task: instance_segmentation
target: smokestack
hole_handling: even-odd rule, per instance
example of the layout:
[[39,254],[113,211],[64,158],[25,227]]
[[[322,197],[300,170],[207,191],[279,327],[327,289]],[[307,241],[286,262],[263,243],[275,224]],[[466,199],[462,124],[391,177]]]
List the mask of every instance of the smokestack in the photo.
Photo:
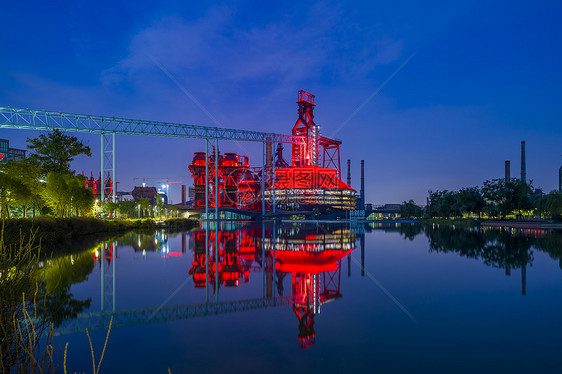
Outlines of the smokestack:
[[559,192],[562,192],[562,165],[559,169]]
[[[350,187],[351,185],[351,160],[348,159],[347,162],[347,183]],[[562,172],[562,167],[561,170]]]
[[510,179],[510,162],[511,161],[507,160],[505,162],[505,181],[509,181]]
[[186,203],[186,185],[182,185],[182,193],[181,191],[182,196],[182,200],[181,200],[183,205],[187,204]]
[[526,164],[525,145],[525,141],[521,141],[521,180],[524,182],[526,182]]
[[364,210],[365,208],[365,195],[364,172],[364,160],[361,160],[361,193],[360,191],[361,197],[360,206],[360,210]]

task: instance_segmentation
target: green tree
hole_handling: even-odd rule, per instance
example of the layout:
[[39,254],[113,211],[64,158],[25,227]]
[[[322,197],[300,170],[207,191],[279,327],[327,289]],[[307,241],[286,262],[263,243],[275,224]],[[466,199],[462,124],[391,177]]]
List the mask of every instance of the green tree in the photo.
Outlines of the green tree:
[[486,202],[480,191],[478,187],[471,187],[467,188],[462,188],[458,193],[458,202],[460,213],[473,214],[480,216],[486,205]]
[[10,217],[10,211],[9,209],[10,205],[26,205],[30,199],[31,193],[30,189],[19,179],[4,172],[0,172],[0,217],[3,218]]
[[64,173],[49,172],[46,177],[46,184],[41,194],[46,204],[56,216],[62,216],[68,215],[74,211],[78,214],[83,214],[92,208],[94,201],[94,197],[91,191],[84,187],[84,181],[82,176],[74,176]]
[[74,136],[67,135],[56,129],[46,135],[42,134],[38,137],[33,139],[27,138],[27,148],[35,153],[29,154],[28,161],[41,167],[45,175],[49,172],[64,173],[73,173],[70,169],[70,164],[76,156],[84,154],[90,157],[91,153],[90,147],[85,145]]
[[558,191],[554,190],[547,195],[541,198],[542,202],[542,207],[544,212],[548,213],[551,218],[557,220],[562,220],[562,193]]
[[108,212],[117,212],[118,215],[124,217],[137,217],[139,209],[137,208],[138,202],[134,200],[125,200],[123,201],[119,201],[115,202],[109,201],[105,203],[105,210]]
[[146,211],[150,209],[150,202],[148,198],[141,198],[136,202],[140,205],[140,209],[142,217],[146,217],[145,216]]
[[41,181],[41,169],[38,165],[12,160],[4,164],[0,164],[0,171],[17,180],[24,184],[29,191],[29,195],[26,195],[24,200],[19,201],[22,205],[24,216],[27,216],[27,208],[29,204],[33,209],[33,217],[35,214],[35,208],[41,209],[44,204],[40,194],[44,184]]
[[482,190],[482,195],[488,201],[487,212],[491,215],[500,215],[503,219],[507,215],[513,212],[519,212],[533,208],[529,195],[532,190],[532,183],[529,184],[519,179],[513,178],[509,180],[501,179],[497,179],[485,181]]
[[458,209],[457,196],[455,192],[446,190],[442,191],[434,191],[436,192],[429,191],[429,203],[426,209],[426,214],[431,217],[438,217],[449,218],[460,214]]
[[404,201],[400,207],[400,213],[401,217],[406,218],[417,218],[422,216],[422,208],[415,204],[416,203],[412,200],[407,201],[409,202]]
[[90,189],[85,188],[84,179],[86,178],[82,176],[75,176],[72,184],[71,195],[71,208],[79,215],[84,215],[92,210],[94,205],[95,197],[93,193]]

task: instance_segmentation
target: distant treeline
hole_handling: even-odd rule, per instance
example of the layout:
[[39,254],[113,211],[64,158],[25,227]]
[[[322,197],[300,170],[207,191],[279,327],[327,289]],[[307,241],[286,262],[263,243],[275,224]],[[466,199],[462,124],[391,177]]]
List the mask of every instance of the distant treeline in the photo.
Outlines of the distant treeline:
[[558,191],[553,191],[548,194],[543,194],[541,190],[535,190],[531,184],[516,178],[508,179],[498,179],[485,181],[482,187],[471,187],[463,188],[457,191],[429,191],[428,202],[424,209],[417,205],[411,200],[402,204],[400,213],[402,217],[450,218],[467,217],[478,217],[499,218],[503,219],[510,215],[521,216],[531,216],[539,218],[548,218],[558,220],[562,219],[562,194]]

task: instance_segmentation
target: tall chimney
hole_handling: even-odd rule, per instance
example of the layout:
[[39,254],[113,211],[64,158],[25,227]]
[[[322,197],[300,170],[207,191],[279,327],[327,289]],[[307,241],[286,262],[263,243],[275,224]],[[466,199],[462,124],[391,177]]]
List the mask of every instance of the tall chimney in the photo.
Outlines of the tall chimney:
[[183,205],[187,204],[186,203],[186,185],[182,185],[181,200]]
[[506,160],[505,163],[505,180],[506,182],[510,180],[510,160]]
[[521,141],[521,180],[524,182],[526,182],[526,164],[525,145],[525,141]]
[[562,165],[559,169],[559,192],[562,192]]
[[[347,161],[347,183],[350,187],[351,185],[351,161],[349,158]],[[561,170],[562,172],[562,169]]]
[[360,206],[360,210],[364,210],[365,208],[365,192],[364,173],[364,160],[361,160],[361,193],[360,191],[361,197]]

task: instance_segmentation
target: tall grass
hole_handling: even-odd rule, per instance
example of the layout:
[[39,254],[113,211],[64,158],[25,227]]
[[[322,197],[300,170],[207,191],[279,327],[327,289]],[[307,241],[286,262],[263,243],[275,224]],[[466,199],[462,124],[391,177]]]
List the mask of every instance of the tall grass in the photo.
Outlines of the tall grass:
[[[53,344],[54,326],[50,318],[46,303],[46,292],[41,288],[37,274],[41,263],[40,254],[41,243],[35,244],[37,231],[31,231],[30,235],[14,244],[4,244],[4,221],[0,232],[0,373],[49,373],[70,372],[67,367],[68,342],[63,351],[60,345],[56,351]],[[87,329],[86,333],[90,342],[94,374],[99,372],[106,348],[112,324],[111,320],[100,359],[96,366],[93,346]]]

